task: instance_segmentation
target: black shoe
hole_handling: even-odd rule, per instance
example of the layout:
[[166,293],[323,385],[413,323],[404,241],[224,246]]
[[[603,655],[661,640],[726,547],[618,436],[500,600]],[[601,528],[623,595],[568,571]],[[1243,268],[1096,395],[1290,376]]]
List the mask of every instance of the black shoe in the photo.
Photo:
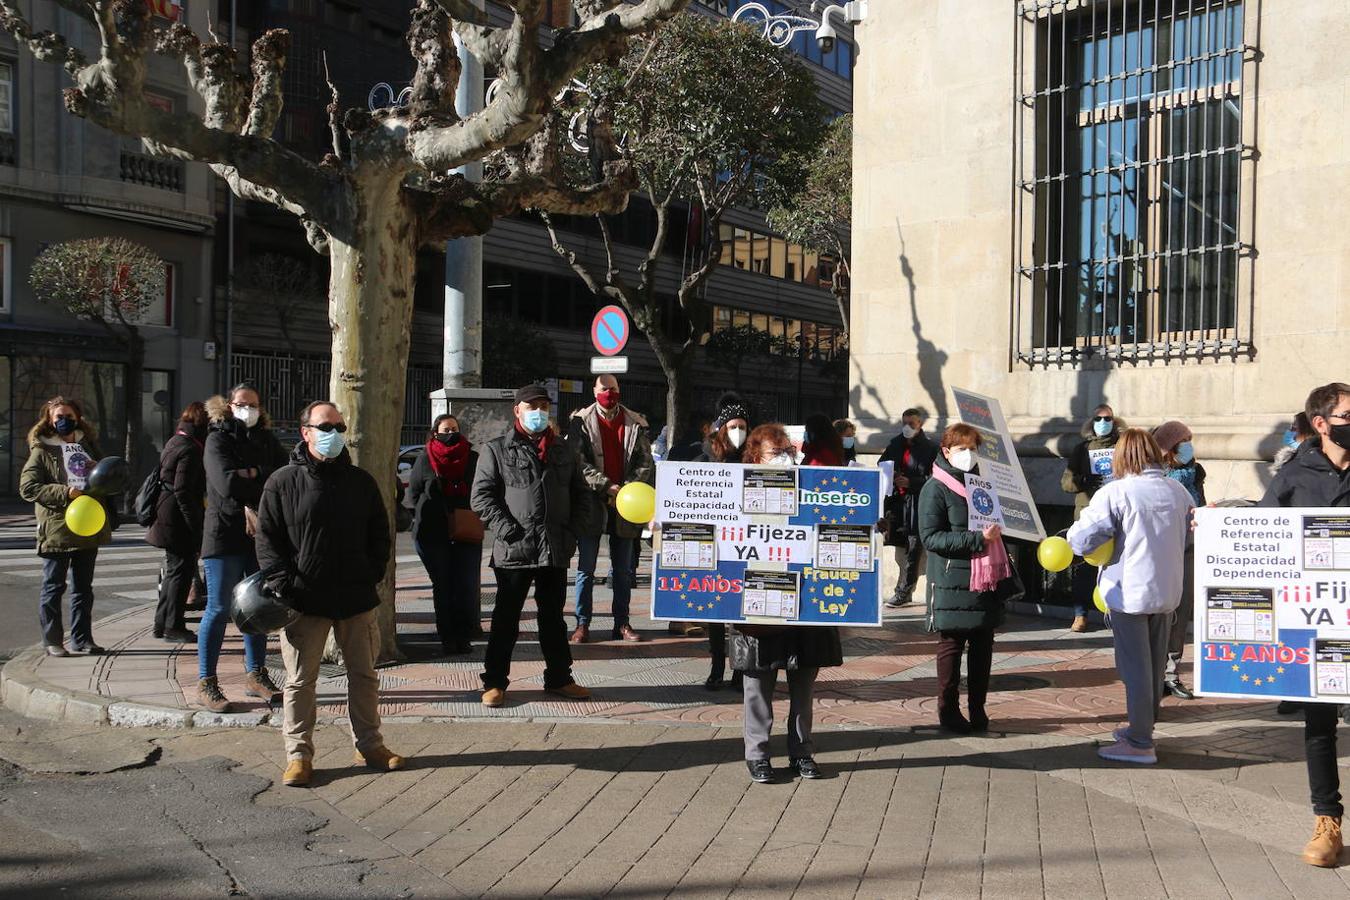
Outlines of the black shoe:
[[940,715],[939,721],[939,725],[942,730],[950,733],[966,735],[972,733],[971,723],[963,716],[958,712],[952,714],[944,715]]
[[100,655],[104,653],[104,649],[96,644],[92,643],[82,645],[68,646],[67,649],[72,655]]
[[1302,711],[1302,706],[1299,702],[1285,700],[1278,703],[1276,709],[1276,714],[1284,716],[1296,715]]
[[712,658],[710,673],[704,684],[706,689],[713,691],[720,690],[725,684],[725,656],[721,655],[714,655]]
[[1173,696],[1179,699],[1186,700],[1190,700],[1195,699],[1195,695],[1183,684],[1178,680],[1165,681],[1165,690]]
[[758,783],[772,783],[774,779],[773,769],[770,761],[766,759],[759,760],[747,760],[746,764],[753,782]]
[[912,603],[913,599],[912,594],[895,593],[890,599],[886,600],[884,605],[888,608],[898,608]]
[[162,639],[164,636],[164,631],[156,629],[152,631],[152,636],[157,639]]
[[185,628],[172,628],[157,636],[166,642],[175,643],[196,643],[197,638],[195,634]]
[[743,688],[743,673],[739,671],[733,671],[730,681],[731,689],[737,692],[741,692]]
[[986,733],[989,728],[989,719],[986,713],[982,709],[978,710],[972,709],[969,716],[969,726],[972,732],[977,733]]
[[803,757],[789,760],[790,766],[802,779],[817,779],[822,777],[822,771],[812,757]]

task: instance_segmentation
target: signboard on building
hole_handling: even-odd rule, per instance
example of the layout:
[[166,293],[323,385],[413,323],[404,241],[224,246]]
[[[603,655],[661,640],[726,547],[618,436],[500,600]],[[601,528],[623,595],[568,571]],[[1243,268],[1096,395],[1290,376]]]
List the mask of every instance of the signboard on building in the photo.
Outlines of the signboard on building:
[[1031,541],[1043,540],[1046,535],[999,403],[996,399],[958,388],[953,389],[961,421],[976,428],[983,438],[977,451],[980,476],[992,484],[1006,535]]
[[707,463],[661,462],[657,468],[657,504],[652,587],[652,619],[663,620],[768,624],[880,626],[882,581],[877,558],[881,537],[874,526],[881,517],[883,491],[880,471],[874,468],[786,467]]
[[1205,695],[1350,703],[1350,509],[1201,508],[1196,510],[1194,615],[1196,691]]

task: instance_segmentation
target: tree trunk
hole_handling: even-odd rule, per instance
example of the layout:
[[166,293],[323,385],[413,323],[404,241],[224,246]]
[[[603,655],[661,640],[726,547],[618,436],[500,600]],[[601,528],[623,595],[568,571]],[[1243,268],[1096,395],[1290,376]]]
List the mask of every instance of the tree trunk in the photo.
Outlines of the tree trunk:
[[651,343],[667,380],[666,423],[670,430],[670,440],[673,442],[679,434],[689,407],[688,394],[688,385],[693,355],[692,351],[672,351],[658,340]]
[[[329,318],[332,332],[330,399],[337,404],[348,425],[348,440],[354,462],[375,477],[383,498],[391,536],[395,537],[396,464],[403,414],[415,276],[416,232],[412,216],[400,198],[398,181],[387,176],[358,185],[358,212],[350,236],[330,236]],[[397,644],[394,598],[395,561],[393,552],[380,588],[378,661],[387,662],[403,658]]]
[[[143,379],[145,348],[144,341],[136,328],[132,327],[127,329],[126,342],[128,351],[127,382],[125,394],[126,418],[125,458],[131,475],[129,489],[134,496],[135,487],[144,476],[139,443],[144,435],[142,385]],[[121,498],[124,507],[129,500],[125,493]]]

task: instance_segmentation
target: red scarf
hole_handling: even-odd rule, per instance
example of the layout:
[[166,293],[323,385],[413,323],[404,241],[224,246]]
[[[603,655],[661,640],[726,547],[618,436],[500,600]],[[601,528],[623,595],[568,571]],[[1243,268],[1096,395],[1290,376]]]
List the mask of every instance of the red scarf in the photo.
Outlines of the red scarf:
[[623,484],[627,466],[624,451],[625,417],[621,412],[608,420],[602,412],[597,414],[604,458],[604,470],[606,478],[613,484],[619,485]]
[[447,445],[433,438],[427,444],[428,459],[435,474],[442,482],[444,494],[448,497],[464,497],[468,495],[470,486],[465,479],[465,474],[470,452],[470,442],[463,437],[453,445]]
[[808,442],[802,445],[803,465],[814,466],[842,466],[843,462],[831,449],[825,446],[816,446]]
[[554,441],[555,437],[551,428],[547,428],[539,435],[530,434],[517,420],[514,425],[516,433],[528,442],[534,445],[540,462],[546,462],[548,451]]

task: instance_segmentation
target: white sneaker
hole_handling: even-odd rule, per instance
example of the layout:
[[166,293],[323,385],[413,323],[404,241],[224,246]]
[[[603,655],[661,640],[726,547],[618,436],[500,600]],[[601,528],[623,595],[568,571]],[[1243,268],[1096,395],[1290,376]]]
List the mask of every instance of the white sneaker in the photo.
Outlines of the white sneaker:
[[1148,765],[1156,764],[1157,760],[1154,748],[1137,748],[1122,739],[1117,741],[1113,744],[1099,747],[1098,754],[1101,758],[1113,761]]

